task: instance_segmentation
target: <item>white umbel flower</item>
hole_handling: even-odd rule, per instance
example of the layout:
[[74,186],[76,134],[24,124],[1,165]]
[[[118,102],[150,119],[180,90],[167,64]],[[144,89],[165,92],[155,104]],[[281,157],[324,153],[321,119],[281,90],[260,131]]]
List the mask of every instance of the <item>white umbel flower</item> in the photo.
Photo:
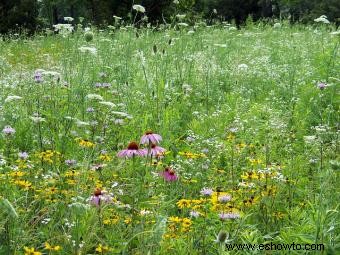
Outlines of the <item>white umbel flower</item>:
[[322,15],[318,18],[314,19],[314,21],[319,23],[330,24],[329,19],[328,21],[327,16],[323,15]]
[[97,53],[97,49],[93,47],[84,46],[80,46],[82,47],[79,47],[79,50],[83,53],[90,53],[94,55],[98,54]]
[[85,97],[90,100],[94,100],[103,101],[104,100],[102,96],[97,94],[89,94]]
[[133,7],[132,7],[135,11],[143,13],[145,13],[146,10],[145,9],[143,6],[136,4],[137,5],[133,5]]
[[64,17],[64,21],[72,22],[74,19],[75,18],[69,17]]
[[98,102],[101,104],[112,108],[116,106],[114,103],[106,101],[101,101],[103,102]]
[[22,99],[22,97],[14,95],[12,96],[7,96],[6,100],[5,98],[5,103],[12,102],[13,101],[17,101]]

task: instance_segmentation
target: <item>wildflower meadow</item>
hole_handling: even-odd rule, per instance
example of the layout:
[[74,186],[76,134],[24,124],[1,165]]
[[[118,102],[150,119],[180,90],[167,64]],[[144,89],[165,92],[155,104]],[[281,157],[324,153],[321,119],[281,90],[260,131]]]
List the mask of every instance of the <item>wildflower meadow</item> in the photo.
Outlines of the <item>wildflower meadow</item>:
[[[0,41],[0,255],[11,255],[172,254],[208,254],[340,254],[339,201],[339,70],[339,33],[334,25],[318,21],[310,25],[290,24],[284,20],[279,23],[249,22],[241,29],[227,23],[209,25],[201,21],[193,25],[182,22],[156,26],[122,24],[101,29],[70,24],[66,18],[65,23],[29,37],[14,33]],[[324,249],[273,250],[249,249],[228,249],[230,244],[294,244],[304,247],[322,244]],[[136,6],[134,11],[143,12],[142,6]]]

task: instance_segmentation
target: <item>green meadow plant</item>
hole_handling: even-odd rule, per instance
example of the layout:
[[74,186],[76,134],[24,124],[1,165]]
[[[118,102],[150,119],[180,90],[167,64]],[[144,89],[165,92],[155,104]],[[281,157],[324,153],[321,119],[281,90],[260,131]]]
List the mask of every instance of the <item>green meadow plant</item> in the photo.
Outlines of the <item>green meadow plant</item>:
[[[275,24],[250,22],[239,30],[231,24],[223,23],[208,26],[203,22],[186,24],[186,17],[179,13],[172,23],[156,27],[147,26],[147,19],[127,26],[116,17],[116,26],[101,30],[68,24],[54,26],[55,33],[46,32],[27,38],[21,35],[13,35],[0,43],[0,254],[66,254],[264,254],[259,250],[228,250],[226,244],[324,244],[325,251],[306,251],[306,254],[338,254],[339,250],[339,101],[337,94],[339,83],[339,34],[331,24],[317,24],[313,26],[291,25],[284,21]],[[131,21],[146,11],[136,5],[131,12]],[[272,251],[272,254],[301,254],[300,250]]]

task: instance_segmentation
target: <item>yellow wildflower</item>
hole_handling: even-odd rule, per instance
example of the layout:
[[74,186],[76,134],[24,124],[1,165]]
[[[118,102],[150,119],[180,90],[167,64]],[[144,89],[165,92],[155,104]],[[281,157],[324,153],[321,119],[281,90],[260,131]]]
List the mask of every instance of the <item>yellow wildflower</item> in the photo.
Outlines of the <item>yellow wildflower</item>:
[[61,246],[57,245],[58,246],[52,246],[47,242],[45,242],[45,249],[51,251],[60,251],[61,250]]
[[104,246],[101,244],[99,244],[97,248],[96,247],[95,251],[102,254],[110,251],[110,248],[107,246],[106,245]]
[[25,251],[24,255],[42,255],[42,253],[37,251],[36,252],[34,248],[30,248],[25,246],[24,249],[24,253]]

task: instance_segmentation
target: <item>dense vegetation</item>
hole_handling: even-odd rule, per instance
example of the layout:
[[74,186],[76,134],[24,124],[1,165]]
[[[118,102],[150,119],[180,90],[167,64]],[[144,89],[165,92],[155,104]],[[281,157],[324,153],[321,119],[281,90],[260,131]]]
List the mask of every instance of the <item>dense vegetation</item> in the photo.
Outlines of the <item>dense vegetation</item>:
[[[324,244],[325,251],[310,251],[303,254],[340,254],[339,203],[339,100],[336,93],[339,83],[339,32],[321,16],[321,22],[312,26],[292,25],[287,22],[272,24],[248,22],[246,27],[239,29],[229,24],[207,26],[203,21],[192,26],[182,22],[166,26],[146,28],[141,22],[140,29],[130,25],[98,30],[79,25],[74,30],[67,25],[57,27],[58,34],[44,33],[29,38],[19,35],[11,35],[10,40],[0,40],[0,255],[75,254],[264,254],[261,250],[227,251],[225,244]],[[301,250],[269,251],[269,254],[302,254]]]
[[[63,17],[68,16],[75,18],[75,22],[79,22],[79,18],[84,18],[84,24],[91,23],[98,26],[113,25],[114,21],[113,15],[121,17],[125,20],[131,22],[134,17],[132,10],[132,4],[140,4],[146,8],[146,15],[152,24],[161,23],[170,23],[174,16],[178,14],[187,14],[186,21],[192,21],[198,18],[202,17],[212,22],[213,20],[226,21],[235,21],[237,25],[244,23],[250,14],[254,20],[269,18],[289,18],[291,22],[312,22],[314,18],[318,17],[322,15],[326,15],[330,21],[339,23],[340,3],[338,0],[231,0],[144,0],[140,1],[126,0],[18,0],[2,0],[0,3],[0,33],[27,28],[32,34],[37,28],[46,27],[50,27],[55,24],[64,22]],[[139,14],[138,19],[143,17]]]

